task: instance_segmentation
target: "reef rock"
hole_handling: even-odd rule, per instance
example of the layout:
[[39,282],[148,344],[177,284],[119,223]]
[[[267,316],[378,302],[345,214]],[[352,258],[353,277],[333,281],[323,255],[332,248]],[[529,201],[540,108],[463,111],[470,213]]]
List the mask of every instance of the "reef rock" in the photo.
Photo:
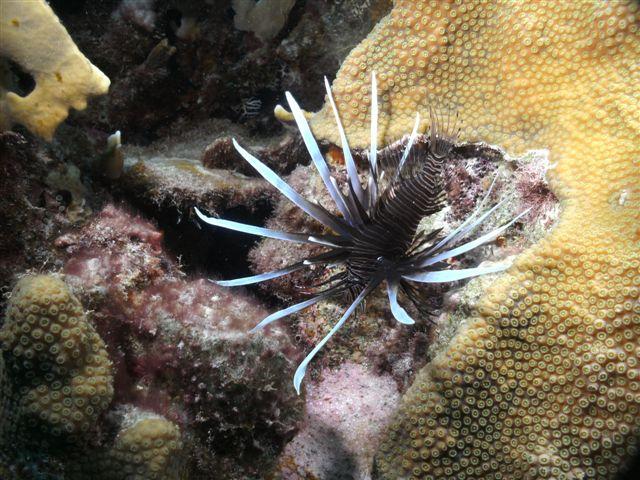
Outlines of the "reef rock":
[[94,221],[78,232],[59,238],[58,243],[68,254],[65,270],[67,280],[94,311],[93,315],[97,328],[105,338],[116,367],[115,397],[117,403],[134,405],[157,413],[174,422],[193,438],[188,454],[194,478],[203,478],[214,469],[220,472],[220,477],[233,479],[267,470],[275,462],[277,454],[294,433],[301,415],[302,402],[293,389],[291,379],[297,354],[287,336],[277,327],[265,334],[250,335],[248,330],[268,314],[258,301],[244,293],[217,286],[203,279],[185,277],[175,260],[164,250],[161,233],[150,223],[113,206],[107,206]]
[[74,164],[54,158],[38,141],[14,132],[2,132],[0,137],[0,223],[3,233],[0,237],[0,287],[4,290],[10,289],[15,280],[15,276],[31,268],[40,268],[43,264],[57,269],[63,264],[52,244],[56,237],[72,225],[87,218],[93,212],[88,201],[89,192],[82,180],[81,172]]
[[334,370],[325,370],[320,382],[308,385],[306,392],[306,410],[303,428],[286,447],[279,462],[277,477],[283,480],[302,480],[311,478],[341,480],[369,480],[373,456],[380,435],[394,412],[399,396],[395,382],[389,375],[376,375],[364,366],[349,361]]

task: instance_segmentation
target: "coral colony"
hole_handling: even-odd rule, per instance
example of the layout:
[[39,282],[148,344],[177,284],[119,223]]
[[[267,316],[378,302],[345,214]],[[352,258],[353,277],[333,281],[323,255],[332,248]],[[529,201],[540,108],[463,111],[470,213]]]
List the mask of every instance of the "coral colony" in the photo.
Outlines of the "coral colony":
[[378,110],[376,76],[372,74],[371,129],[368,176],[363,187],[327,79],[325,84],[341,139],[348,176],[346,195],[332,176],[301,109],[288,91],[286,97],[309,154],[340,214],[333,214],[321,206],[304,199],[267,166],[234,141],[235,148],[263,177],[296,205],[333,233],[314,235],[278,231],[206,216],[196,208],[197,215],[208,224],[255,235],[294,242],[321,245],[328,248],[326,252],[277,270],[234,280],[216,281],[220,285],[229,287],[253,284],[279,277],[312,265],[323,265],[327,268],[340,267],[313,297],[269,315],[251,331],[258,330],[275,321],[331,297],[346,296],[351,303],[340,319],[299,365],[292,380],[298,394],[308,364],[371,292],[385,282],[391,310],[397,321],[407,325],[416,323],[398,301],[399,289],[420,309],[420,303],[413,283],[448,283],[490,273],[500,272],[508,267],[507,263],[463,269],[450,269],[447,260],[470,251],[493,240],[527,212],[522,212],[508,223],[470,241],[463,241],[504,202],[484,212],[484,205],[489,197],[491,189],[474,213],[445,237],[439,229],[428,232],[418,232],[419,223],[426,216],[432,215],[443,208],[442,168],[456,140],[455,121],[445,120],[430,109],[430,143],[428,152],[425,156],[412,155],[412,147],[416,139],[420,118],[417,114],[415,125],[401,158],[391,166],[381,166],[377,160],[377,132]]
[[[116,0],[109,2],[0,1],[0,338],[0,479],[117,480],[236,480],[242,478],[370,478],[374,480],[631,478],[637,469],[640,425],[640,168],[640,3],[636,0],[561,2],[494,0],[422,0],[313,2],[234,0],[223,13],[213,1]],[[195,206],[208,224],[268,237],[248,254],[258,276],[212,283],[193,268],[200,261],[215,270],[219,248],[201,249],[198,229],[183,216]],[[298,291],[310,295],[271,315],[261,300],[231,286],[273,279],[269,286],[280,299]],[[271,182],[284,193],[268,222],[273,230],[225,221],[232,212],[254,212],[272,198]],[[306,92],[302,102],[324,106],[309,116],[287,95],[291,109],[274,109],[277,120],[297,121],[301,136],[278,127],[271,115],[271,102],[287,89]],[[303,395],[296,395],[309,363],[329,340],[335,348]],[[498,259],[517,258],[496,280],[481,276],[461,288],[458,281],[506,267],[482,261],[495,244]],[[434,105],[457,106],[464,126],[429,110]],[[336,74],[330,92],[314,88],[325,70]],[[297,369],[298,344],[318,344]],[[232,138],[252,138],[251,154],[235,144]],[[292,313],[301,316],[292,326],[273,321]],[[266,179],[237,175],[255,167]],[[246,334],[269,323],[267,335]],[[324,159],[316,142],[331,144]],[[288,257],[305,260],[283,269]],[[241,248],[229,251],[234,259],[247,253]],[[424,332],[437,315],[438,330]],[[280,175],[290,171],[286,185],[265,164]]]

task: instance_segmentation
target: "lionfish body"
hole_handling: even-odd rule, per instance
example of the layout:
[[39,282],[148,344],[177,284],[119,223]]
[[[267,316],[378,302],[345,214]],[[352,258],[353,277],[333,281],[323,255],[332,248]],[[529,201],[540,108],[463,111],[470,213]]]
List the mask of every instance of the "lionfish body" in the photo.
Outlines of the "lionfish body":
[[353,234],[353,238],[345,264],[345,271],[347,278],[361,289],[372,279],[377,278],[381,281],[395,277],[397,282],[401,280],[401,266],[411,258],[408,254],[415,241],[418,228],[423,218],[440,211],[444,204],[443,197],[441,160],[433,156],[422,159],[421,168],[409,175],[399,175],[397,179],[384,190],[373,207],[371,213],[366,222]]
[[344,189],[339,187],[323,157],[299,106],[287,91],[286,96],[307,149],[340,215],[333,214],[321,206],[304,199],[269,168],[234,141],[235,148],[261,175],[297,206],[323,225],[330,233],[323,235],[283,232],[205,216],[196,208],[197,215],[208,224],[252,234],[287,241],[320,245],[328,249],[323,253],[275,271],[233,280],[215,282],[224,286],[248,285],[279,277],[312,265],[342,268],[318,286],[313,297],[269,315],[253,329],[258,329],[327,298],[346,295],[350,304],[340,319],[300,364],[294,376],[294,387],[298,392],[308,364],[375,288],[385,282],[392,314],[402,324],[416,323],[398,302],[399,289],[422,312],[415,284],[447,283],[489,273],[499,272],[507,268],[506,264],[455,270],[450,268],[447,260],[465,253],[496,238],[523,215],[525,211],[506,224],[471,241],[463,242],[502,202],[487,211],[482,211],[491,191],[493,184],[475,212],[453,231],[443,237],[440,230],[417,233],[422,219],[439,211],[444,206],[443,167],[457,137],[450,121],[444,122],[431,109],[429,149],[421,155],[412,154],[420,120],[419,114],[401,158],[393,160],[383,168],[377,161],[377,91],[375,74],[372,79],[371,134],[368,177],[364,187],[360,182],[358,172],[327,81],[325,83],[341,138],[348,178]]

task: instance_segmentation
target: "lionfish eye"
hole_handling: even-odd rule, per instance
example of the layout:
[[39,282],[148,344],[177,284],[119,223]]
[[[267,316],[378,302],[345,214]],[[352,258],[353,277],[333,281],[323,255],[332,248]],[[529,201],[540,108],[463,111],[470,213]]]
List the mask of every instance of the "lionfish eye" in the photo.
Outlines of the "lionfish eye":
[[[449,121],[445,124],[431,108],[430,136],[425,139],[431,155],[408,157],[417,136],[421,115],[416,115],[415,125],[401,159],[387,176],[377,161],[377,128],[378,108],[376,78],[372,74],[371,132],[368,177],[362,185],[327,79],[325,83],[328,98],[332,107],[341,140],[347,174],[347,189],[340,189],[312,134],[304,114],[290,93],[286,91],[286,97],[309,154],[339,214],[334,214],[301,196],[272,170],[233,140],[236,150],[269,182],[293,203],[333,233],[324,235],[284,232],[206,216],[196,208],[195,212],[201,220],[211,225],[247,233],[286,241],[318,245],[328,249],[323,253],[274,271],[216,283],[228,287],[253,284],[283,276],[311,265],[343,268],[342,272],[334,275],[315,296],[267,316],[252,331],[259,329],[279,319],[307,308],[325,299],[336,297],[353,290],[355,284],[360,292],[336,324],[299,365],[293,378],[294,387],[298,393],[308,364],[354,312],[367,296],[381,284],[386,283],[391,312],[398,322],[407,325],[416,323],[398,302],[398,290],[411,291],[416,288],[412,283],[447,283],[505,270],[510,265],[504,264],[463,269],[432,270],[436,266],[453,257],[461,255],[493,240],[530,210],[524,211],[506,224],[471,241],[463,241],[505,201],[484,212],[484,206],[492,191],[495,181],[477,208],[464,222],[442,239],[427,237],[402,255],[392,257],[378,256],[369,270],[375,273],[362,284],[362,278],[351,278],[347,267],[354,255],[361,256],[363,249],[373,248],[379,237],[363,234],[365,227],[377,232],[396,231],[397,220],[403,211],[420,212],[415,216],[430,216],[443,208],[442,160],[450,150],[443,151],[442,139],[452,146],[456,138],[449,134]],[[407,228],[405,234],[415,238],[419,221]]]

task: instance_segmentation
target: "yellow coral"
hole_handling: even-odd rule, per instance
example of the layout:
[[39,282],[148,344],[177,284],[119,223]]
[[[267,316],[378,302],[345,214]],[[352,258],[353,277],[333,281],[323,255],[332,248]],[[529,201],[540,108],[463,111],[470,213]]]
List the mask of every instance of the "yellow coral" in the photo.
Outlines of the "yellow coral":
[[51,139],[58,124],[66,118],[70,107],[80,110],[85,108],[88,96],[106,93],[110,83],[108,78],[82,55],[48,4],[42,0],[4,0],[0,6],[0,56],[11,59],[33,75],[36,84],[34,90],[24,98],[11,92],[6,92],[0,86],[0,127],[7,128],[13,123],[21,123],[34,133],[46,139]]
[[[611,478],[636,449],[640,425],[640,303],[640,29],[638,2],[519,2],[504,0],[458,2],[397,0],[393,10],[344,63],[333,86],[351,144],[362,147],[368,143],[369,74],[376,69],[382,94],[380,141],[391,141],[410,131],[416,109],[424,113],[429,102],[461,112],[463,139],[493,142],[518,152],[527,148],[549,148],[556,167],[550,174],[553,188],[563,200],[564,210],[558,226],[546,239],[522,256],[510,271],[486,295],[474,320],[452,340],[451,345],[417,376],[376,458],[378,476],[387,479],[481,478],[486,479]],[[338,142],[336,127],[326,106],[311,120],[317,135]]]
[[640,255],[624,250],[630,245],[597,244],[594,240],[582,243],[568,237],[564,229],[559,229],[552,237],[521,257],[510,274],[502,278],[490,291],[479,307],[479,317],[454,338],[449,348],[420,373],[404,398],[401,409],[378,453],[377,462],[382,478],[411,478],[432,479],[455,478],[511,479],[610,478],[636,450],[640,423],[640,369],[638,364],[640,329]]
[[13,412],[37,427],[44,426],[47,431],[55,435],[84,433],[95,424],[97,418],[108,406],[113,395],[111,364],[101,338],[86,319],[81,304],[61,279],[51,275],[26,276],[19,281],[12,293],[4,324],[0,332],[0,342],[10,369],[10,376],[15,388],[14,395],[18,396],[19,412]]
[[147,480],[176,478],[176,473],[170,473],[170,466],[173,462],[174,456],[181,447],[180,433],[178,428],[173,423],[161,418],[149,418],[138,422],[132,427],[120,433],[111,452],[111,456],[120,469],[128,474],[125,478],[129,480]]
[[129,426],[122,429],[118,434],[113,445],[109,449],[93,452],[88,455],[80,457],[78,462],[68,466],[69,479],[79,479],[93,478],[97,480],[177,480],[181,474],[181,458],[179,454],[182,447],[181,435],[178,427],[171,422],[161,417],[142,418]]
[[[350,144],[355,147],[367,147],[369,137],[370,74],[377,71],[380,102],[379,141],[395,141],[412,130],[416,111],[422,112],[424,130],[428,123],[428,105],[460,112],[463,139],[489,141],[516,151],[525,148],[550,148],[556,161],[567,155],[577,157],[588,151],[581,160],[593,168],[603,158],[612,156],[631,158],[637,147],[637,133],[640,129],[640,114],[637,107],[640,102],[640,44],[639,7],[636,1],[602,2],[531,2],[504,0],[485,1],[430,1],[397,0],[393,11],[379,23],[369,37],[353,50],[342,65],[332,88]],[[337,129],[329,103],[311,119],[316,136],[339,143]],[[569,188],[586,176],[576,172]]]

